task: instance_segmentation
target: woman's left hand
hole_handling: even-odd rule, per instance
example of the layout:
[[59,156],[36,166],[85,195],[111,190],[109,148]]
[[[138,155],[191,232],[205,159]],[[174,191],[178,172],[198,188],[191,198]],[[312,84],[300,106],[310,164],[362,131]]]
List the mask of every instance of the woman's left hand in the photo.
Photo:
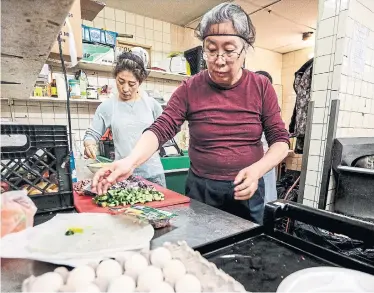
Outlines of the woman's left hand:
[[236,186],[234,190],[235,191],[234,195],[236,200],[247,200],[251,198],[254,194],[256,191],[258,187],[258,181],[261,177],[256,167],[254,166],[249,166],[249,167],[242,169],[238,174],[235,179],[234,184]]

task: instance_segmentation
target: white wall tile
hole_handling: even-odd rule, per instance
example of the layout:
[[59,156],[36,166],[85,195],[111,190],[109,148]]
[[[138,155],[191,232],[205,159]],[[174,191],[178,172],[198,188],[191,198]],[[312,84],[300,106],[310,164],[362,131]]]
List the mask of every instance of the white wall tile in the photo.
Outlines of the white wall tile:
[[115,18],[116,22],[120,22],[125,23],[126,21],[126,15],[125,11],[117,9],[115,9]]
[[104,28],[105,24],[104,23],[104,18],[98,17],[96,17],[93,22],[95,28],[99,28],[100,29]]
[[163,43],[170,44],[171,44],[171,35],[168,33],[163,33],[163,37],[162,39]]
[[145,23],[145,28],[152,29],[154,28],[154,20],[151,18],[147,17],[146,16],[144,21]]
[[144,16],[138,15],[136,15],[136,25],[142,27],[146,26],[145,25],[145,20]]
[[105,22],[104,20],[106,30],[113,31],[114,31],[115,33],[116,29],[115,21],[110,19],[105,19]]
[[154,30],[162,32],[163,30],[163,26],[162,21],[154,19]]
[[311,139],[321,139],[322,137],[322,129],[323,125],[321,124],[317,124],[313,123],[312,128]]
[[146,37],[145,34],[145,30],[143,26],[136,26],[136,31],[135,33],[136,37],[144,38]]
[[317,186],[317,178],[318,172],[309,170],[307,172],[306,180],[306,184],[313,186]]
[[324,20],[331,17],[335,16],[336,8],[336,0],[326,0],[322,6],[318,8],[323,10],[321,20]]
[[106,6],[104,9],[104,15],[105,19],[115,20],[115,13],[113,8]]
[[328,73],[325,73],[323,74],[314,75],[313,77],[314,81],[313,82],[313,89],[314,91],[318,91],[327,90],[328,83],[328,79],[329,75]]
[[321,144],[322,144],[321,140],[311,140],[310,143],[309,155],[315,155],[319,156],[321,152]]
[[334,31],[334,27],[335,17],[331,17],[331,18],[324,20],[323,20],[319,22],[318,31],[318,35],[317,39],[321,39],[327,37],[332,36]]
[[163,40],[163,36],[162,32],[158,31],[154,31],[154,40],[158,42],[162,42]]
[[[329,37],[327,37],[323,39],[319,40],[318,39],[317,46],[316,44],[317,50],[316,57],[326,55],[328,55],[332,53],[333,41],[333,36]],[[290,53],[286,54],[287,55]]]
[[128,33],[126,29],[126,24],[124,22],[120,22],[116,21],[116,31],[121,34],[125,34]]
[[148,40],[152,41],[154,40],[153,31],[152,29],[146,28],[145,31],[145,38]]
[[164,33],[170,34],[171,30],[170,32],[171,27],[170,29],[170,23],[166,22],[162,22],[162,27],[163,33]]
[[331,55],[327,55],[319,57],[318,56],[315,60],[314,69],[314,74],[316,74],[325,73],[330,71],[330,67]]
[[129,24],[135,25],[136,23],[135,18],[135,14],[128,12],[126,12],[126,23]]
[[315,202],[313,201],[309,201],[311,200],[304,199],[303,202],[303,204],[309,207],[314,208],[315,206]]
[[316,192],[315,186],[305,185],[304,194],[304,200],[313,201],[314,201],[315,197],[315,190]]
[[327,95],[327,90],[323,91],[316,91],[312,93],[312,100],[315,101],[315,107],[325,107],[326,103]]
[[126,33],[129,34],[135,35],[136,31],[136,29],[135,25],[127,23],[126,24]]
[[342,11],[339,15],[338,30],[337,34],[337,38],[341,38],[345,36],[346,34],[346,23],[348,15],[348,12],[346,11]]

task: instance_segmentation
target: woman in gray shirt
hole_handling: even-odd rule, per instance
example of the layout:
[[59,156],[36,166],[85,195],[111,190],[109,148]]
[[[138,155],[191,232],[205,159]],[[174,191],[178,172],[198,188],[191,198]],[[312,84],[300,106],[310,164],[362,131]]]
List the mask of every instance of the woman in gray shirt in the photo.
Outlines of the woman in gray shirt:
[[[110,128],[112,132],[115,150],[115,159],[118,160],[126,157],[130,154],[136,143],[140,138],[144,130],[148,128],[162,113],[162,107],[158,102],[139,89],[140,84],[147,78],[147,72],[144,64],[146,60],[136,53],[126,53],[119,56],[114,71],[118,95],[113,97],[99,105],[95,113],[91,126],[85,133],[84,141],[85,155],[90,158],[95,159],[96,155],[97,143],[108,128]],[[140,176],[159,185],[166,186],[164,172],[158,153],[156,153],[143,165],[139,167],[134,171],[134,175]]]

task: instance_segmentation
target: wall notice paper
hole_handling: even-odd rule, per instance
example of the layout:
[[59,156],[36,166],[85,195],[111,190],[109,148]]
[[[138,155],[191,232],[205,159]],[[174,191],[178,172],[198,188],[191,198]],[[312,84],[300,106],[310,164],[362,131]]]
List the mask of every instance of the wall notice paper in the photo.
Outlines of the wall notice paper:
[[84,213],[79,214],[59,214],[49,221],[38,226],[30,228],[20,232],[7,235],[1,239],[1,247],[0,249],[2,258],[20,258],[37,260],[52,263],[71,266],[75,267],[79,265],[91,263],[97,263],[104,258],[115,257],[125,252],[139,250],[149,250],[151,240],[154,234],[154,230],[152,226],[148,224],[136,223],[120,215],[114,216],[106,214]]

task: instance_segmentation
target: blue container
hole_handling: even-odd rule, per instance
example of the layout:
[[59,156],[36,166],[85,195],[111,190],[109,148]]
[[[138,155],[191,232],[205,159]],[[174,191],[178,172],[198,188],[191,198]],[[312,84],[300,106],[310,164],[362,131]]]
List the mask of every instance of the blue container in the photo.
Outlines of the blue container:
[[116,46],[116,39],[118,35],[118,33],[110,31],[100,29],[91,27],[84,25],[82,25],[82,40],[83,42],[94,43],[98,43],[109,46],[114,47]]

